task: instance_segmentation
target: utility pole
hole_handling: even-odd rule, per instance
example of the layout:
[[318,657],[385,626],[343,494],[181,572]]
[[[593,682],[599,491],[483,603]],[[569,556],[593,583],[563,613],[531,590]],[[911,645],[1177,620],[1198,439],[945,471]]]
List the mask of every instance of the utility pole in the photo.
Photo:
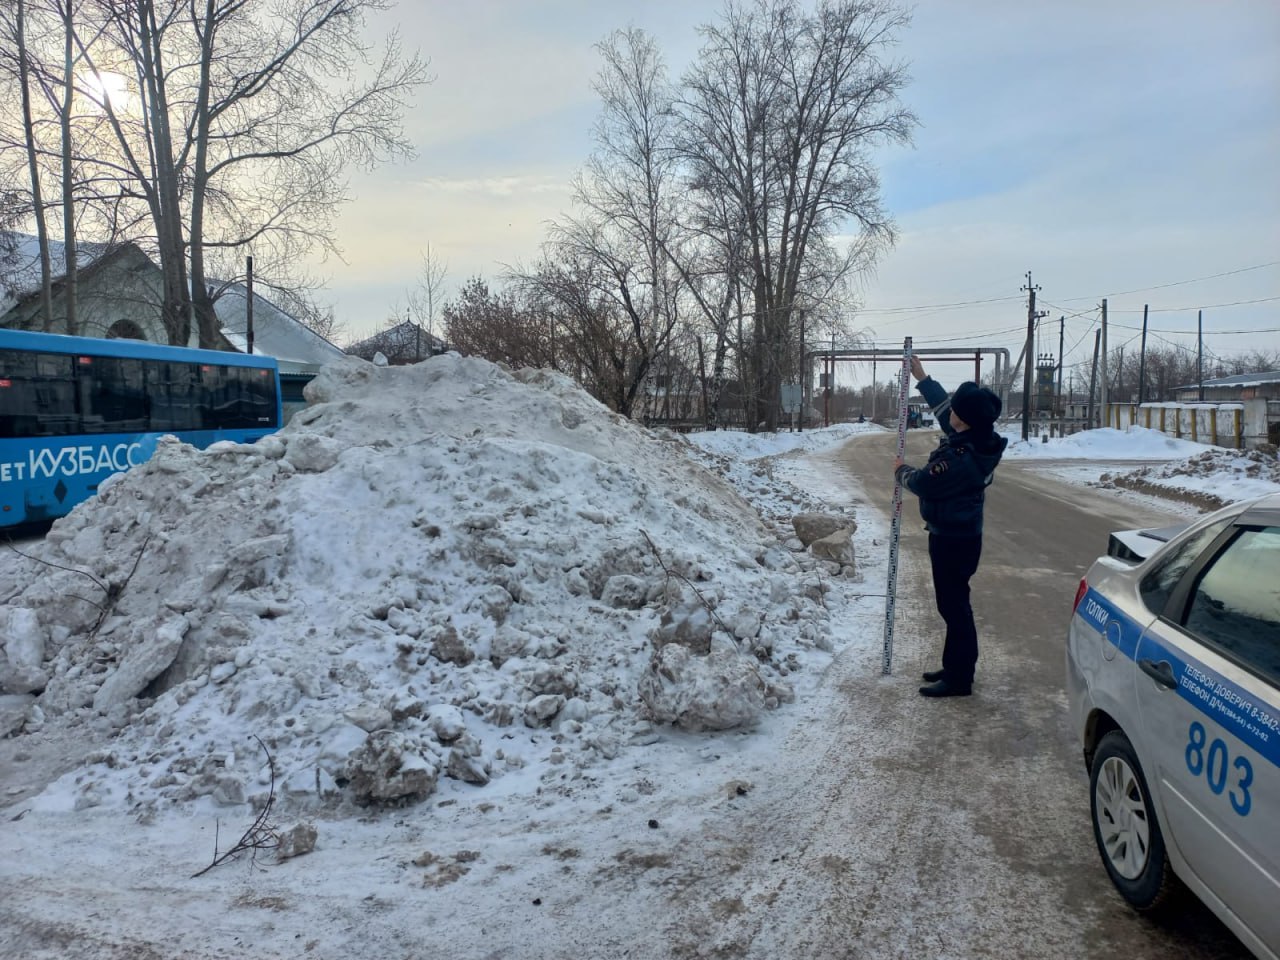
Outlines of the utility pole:
[[873,355],[873,374],[871,400],[871,413],[870,420],[874,423],[876,415],[876,397],[878,385],[876,379],[876,359]]
[[1198,400],[1204,402],[1203,368],[1202,367],[1203,343],[1202,330],[1202,309],[1198,313],[1197,336],[1197,369],[1198,391]]
[[1102,424],[1102,418],[1107,416],[1108,396],[1107,357],[1108,346],[1107,333],[1108,306],[1107,299],[1103,298],[1101,306],[1100,353],[1095,360],[1095,366],[1100,360],[1100,382],[1101,392],[1099,400],[1100,418],[1098,423]]
[[1064,345],[1065,323],[1065,316],[1060,316],[1060,337],[1058,357],[1057,386],[1056,394],[1060,415],[1064,413],[1063,409],[1062,398],[1063,357]]
[[1144,312],[1140,344],[1140,354],[1139,377],[1137,402],[1140,407],[1144,400],[1145,384],[1145,348],[1147,335],[1148,319],[1148,305],[1144,303]]
[[1094,400],[1094,392],[1096,387],[1101,339],[1102,333],[1101,329],[1095,332],[1095,342],[1088,397],[1087,417],[1088,429],[1093,428]]
[[1030,358],[1033,354],[1036,320],[1046,315],[1045,311],[1037,314],[1035,307],[1036,293],[1040,288],[1032,284],[1031,272],[1027,271],[1027,285],[1020,289],[1029,292],[1027,337],[1026,338],[1025,355],[1028,359],[1024,369],[1023,417],[1022,432],[1022,440],[1027,441],[1029,434],[1030,400],[1032,382]]
[[246,259],[247,291],[246,310],[246,327],[247,353],[252,356],[254,349],[253,300],[253,257],[249,255]]

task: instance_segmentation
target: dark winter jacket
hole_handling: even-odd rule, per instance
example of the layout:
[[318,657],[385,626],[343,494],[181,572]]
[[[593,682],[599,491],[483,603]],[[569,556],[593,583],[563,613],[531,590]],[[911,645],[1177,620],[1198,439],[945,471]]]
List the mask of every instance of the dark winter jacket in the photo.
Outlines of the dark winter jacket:
[[950,423],[950,398],[945,389],[929,376],[918,383],[919,390],[931,407],[945,434],[923,468],[914,468],[904,463],[896,472],[896,478],[903,486],[919,497],[921,515],[929,532],[942,536],[976,536],[982,533],[985,489],[991,481],[1008,441],[990,429],[972,429],[957,433]]

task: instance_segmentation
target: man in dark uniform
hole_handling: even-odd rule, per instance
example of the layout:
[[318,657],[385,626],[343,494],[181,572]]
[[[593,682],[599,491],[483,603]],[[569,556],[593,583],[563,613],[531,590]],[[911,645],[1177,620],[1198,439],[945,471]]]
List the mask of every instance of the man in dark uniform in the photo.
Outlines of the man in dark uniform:
[[978,567],[981,552],[984,496],[1008,441],[992,429],[1003,407],[997,394],[972,382],[963,382],[951,396],[925,372],[919,358],[912,357],[912,373],[945,434],[923,468],[915,468],[895,459],[895,476],[902,486],[918,496],[921,514],[929,534],[929,550],[936,605],[946,625],[942,669],[925,672],[920,693],[927,697],[969,696],[978,657],[977,635],[971,606],[969,581]]

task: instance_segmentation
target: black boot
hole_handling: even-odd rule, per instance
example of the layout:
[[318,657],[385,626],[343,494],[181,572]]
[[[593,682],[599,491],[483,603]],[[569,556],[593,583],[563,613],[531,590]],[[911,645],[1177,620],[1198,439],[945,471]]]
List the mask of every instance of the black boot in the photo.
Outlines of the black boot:
[[970,696],[972,691],[971,684],[960,685],[944,678],[934,683],[919,688],[920,694],[926,697],[935,698],[958,696]]
[[922,674],[922,679],[928,683],[934,683],[945,678],[945,670],[941,669],[936,670],[927,671]]

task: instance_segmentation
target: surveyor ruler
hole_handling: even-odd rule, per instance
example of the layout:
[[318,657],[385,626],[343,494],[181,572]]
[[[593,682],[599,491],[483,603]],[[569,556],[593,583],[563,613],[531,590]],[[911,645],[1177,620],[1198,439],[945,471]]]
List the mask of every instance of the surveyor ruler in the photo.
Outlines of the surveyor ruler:
[[[883,675],[890,675],[892,667],[893,634],[896,600],[896,587],[902,507],[902,486],[897,480],[895,470],[895,479],[891,528],[889,564],[887,573],[885,618],[882,671]],[[907,427],[909,384],[912,349],[912,338],[906,336],[900,379],[898,417],[897,459],[903,459],[905,452],[905,440]]]

